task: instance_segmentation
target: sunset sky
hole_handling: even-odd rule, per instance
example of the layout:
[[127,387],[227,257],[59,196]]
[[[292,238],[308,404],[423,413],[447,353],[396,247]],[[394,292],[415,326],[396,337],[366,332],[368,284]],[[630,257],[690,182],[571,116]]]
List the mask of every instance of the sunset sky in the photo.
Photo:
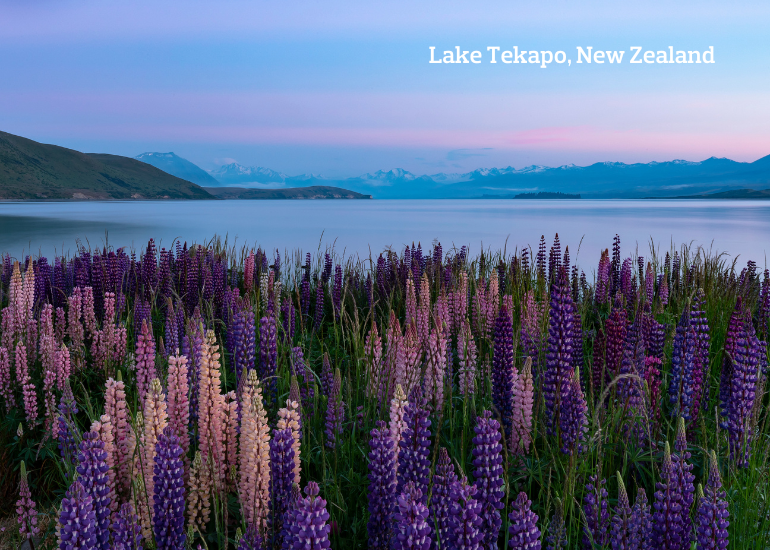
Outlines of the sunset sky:
[[[305,173],[344,176],[400,167],[418,174],[470,171],[478,167],[579,164],[603,161],[645,162],[677,159],[700,160],[717,155],[750,162],[770,152],[770,3],[713,1],[606,2],[592,1],[418,2],[414,0],[376,3],[356,1],[268,2],[165,2],[43,1],[30,6],[0,0],[0,130],[89,152],[104,152],[133,156],[146,151],[173,151],[207,169],[229,162],[268,167],[291,175]],[[564,50],[574,63],[548,66],[484,64],[476,65],[429,65],[429,47],[486,51],[487,46],[541,50]],[[713,45],[716,63],[684,65],[575,65],[576,46],[628,51],[631,45],[653,50],[704,50]]]

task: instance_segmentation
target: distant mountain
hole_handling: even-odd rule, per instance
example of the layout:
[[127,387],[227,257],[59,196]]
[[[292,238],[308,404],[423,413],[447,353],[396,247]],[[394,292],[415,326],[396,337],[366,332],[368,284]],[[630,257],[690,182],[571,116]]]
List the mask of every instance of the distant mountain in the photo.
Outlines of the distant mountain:
[[384,170],[349,178],[325,178],[313,175],[292,177],[262,168],[257,170],[273,174],[262,181],[277,186],[292,185],[303,186],[320,185],[341,187],[378,198],[479,198],[483,196],[509,197],[520,194],[555,193],[580,194],[582,198],[642,198],[651,196],[674,197],[686,194],[706,194],[745,188],[761,188],[770,186],[770,155],[754,162],[748,163],[713,157],[700,162],[677,160],[662,162],[627,164],[619,162],[602,162],[583,167],[572,164],[556,167],[534,165],[521,168],[485,168],[466,173],[442,173],[419,176],[402,169]]
[[34,200],[51,199],[207,199],[214,198],[198,185],[171,175],[151,165],[126,157],[103,154],[87,154],[57,146],[44,144],[0,131],[0,199]]
[[237,187],[231,187],[209,188],[210,192],[216,197],[224,199],[241,199],[268,200],[293,199],[372,199],[371,195],[366,195],[339,188],[326,186],[310,186],[306,187],[275,189],[260,189]]
[[[670,198],[681,199],[765,199],[770,199],[770,189],[757,190],[753,189],[737,189],[735,190],[725,191],[716,193],[693,195],[687,195],[672,197]],[[649,197],[652,198],[659,198],[657,197]]]
[[253,184],[277,184],[284,185],[288,177],[283,174],[267,168],[257,167],[248,167],[235,163],[231,163],[219,167],[211,172],[211,176],[217,180],[222,186],[245,186]]
[[218,186],[219,182],[208,173],[191,162],[178,156],[172,152],[167,153],[151,152],[147,152],[133,158],[151,165],[169,174],[204,187]]

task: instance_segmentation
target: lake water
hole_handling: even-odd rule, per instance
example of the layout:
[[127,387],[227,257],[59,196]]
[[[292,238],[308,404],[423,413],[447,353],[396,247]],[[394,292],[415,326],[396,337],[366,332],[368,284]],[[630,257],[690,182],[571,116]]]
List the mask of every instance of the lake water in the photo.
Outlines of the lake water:
[[578,262],[588,271],[596,265],[601,250],[610,247],[615,233],[620,235],[624,256],[637,248],[642,255],[649,254],[650,243],[667,251],[673,244],[690,243],[740,257],[740,264],[751,258],[764,267],[766,252],[770,250],[770,201],[602,200],[557,201],[513,200],[397,200],[358,201],[328,200],[324,201],[199,201],[0,203],[0,250],[20,259],[31,250],[33,255],[75,252],[77,239],[101,247],[107,240],[111,246],[144,247],[150,237],[168,248],[175,239],[202,243],[215,235],[228,236],[230,243],[257,245],[274,249],[311,251],[333,245],[338,253],[375,256],[387,246],[403,250],[404,245],[421,241],[425,250],[437,238],[445,249],[467,245],[474,254],[482,247],[496,249],[506,246],[510,255],[514,249],[529,245],[536,249],[541,235],[545,235],[549,245],[557,232],[563,247],[568,244],[574,261],[579,246]]

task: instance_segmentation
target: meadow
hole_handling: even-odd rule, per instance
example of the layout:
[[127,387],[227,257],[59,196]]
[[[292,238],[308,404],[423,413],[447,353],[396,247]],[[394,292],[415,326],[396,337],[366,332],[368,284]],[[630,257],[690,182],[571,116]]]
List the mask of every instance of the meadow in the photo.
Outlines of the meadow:
[[332,250],[309,253],[237,248],[219,239],[198,245],[176,242],[173,249],[82,248],[74,257],[2,259],[0,343],[0,546],[14,548],[28,541],[35,548],[161,549],[474,548],[770,549],[770,478],[766,343],[770,329],[770,272],[698,249],[651,250],[647,256],[624,252],[617,234],[593,265],[573,265],[557,235],[550,245],[542,238],[537,248],[507,252],[412,246],[366,258],[339,256]]

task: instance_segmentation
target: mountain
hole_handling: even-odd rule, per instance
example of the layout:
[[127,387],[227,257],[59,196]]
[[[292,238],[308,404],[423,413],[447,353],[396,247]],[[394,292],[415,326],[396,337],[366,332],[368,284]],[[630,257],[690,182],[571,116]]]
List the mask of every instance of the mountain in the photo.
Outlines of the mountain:
[[[748,199],[752,200],[757,199],[770,199],[770,189],[757,190],[755,189],[734,189],[736,190],[725,191],[716,193],[693,195],[688,195],[671,197],[677,199]],[[652,198],[659,198],[657,197],[649,197]]]
[[171,175],[153,166],[132,158],[105,154],[86,154],[59,146],[43,144],[4,132],[0,132],[0,199],[212,199],[211,195],[198,185]]
[[672,197],[715,193],[746,188],[765,188],[770,186],[770,155],[749,163],[714,157],[698,162],[681,160],[628,164],[620,162],[602,162],[583,167],[572,164],[555,167],[535,165],[519,168],[485,168],[466,173],[442,173],[419,176],[402,169],[375,172],[349,178],[324,178],[320,176],[289,177],[283,174],[273,177],[273,181],[280,179],[280,185],[292,184],[298,186],[320,185],[340,187],[382,199],[411,198],[480,198],[484,196],[508,197],[524,193],[556,193],[579,194],[584,198],[617,198]]
[[257,167],[248,167],[235,163],[231,163],[222,166],[211,172],[211,174],[222,186],[246,186],[256,184],[273,184],[284,185],[288,177],[283,174],[267,168]]
[[209,189],[214,196],[224,199],[246,199],[267,200],[290,199],[372,199],[371,195],[365,195],[335,187],[323,186],[311,186],[307,187],[276,189],[260,189],[237,187],[222,187]]
[[204,187],[218,186],[219,182],[208,173],[191,162],[178,156],[172,152],[167,153],[147,152],[133,158],[151,165],[169,174]]

